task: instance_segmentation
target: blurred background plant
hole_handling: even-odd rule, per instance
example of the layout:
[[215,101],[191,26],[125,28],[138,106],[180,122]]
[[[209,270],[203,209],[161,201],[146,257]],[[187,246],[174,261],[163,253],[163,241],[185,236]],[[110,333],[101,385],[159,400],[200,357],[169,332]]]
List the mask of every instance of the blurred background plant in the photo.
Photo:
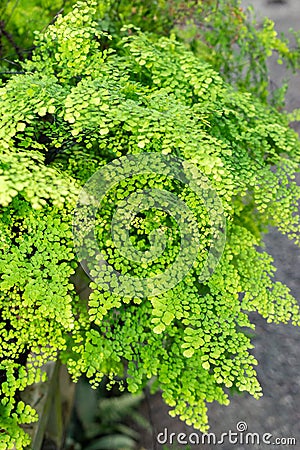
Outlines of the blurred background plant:
[[76,394],[72,421],[70,427],[66,441],[65,450],[134,450],[138,449],[139,434],[138,430],[148,430],[150,425],[139,411],[139,407],[144,397],[144,394],[134,395],[127,392],[121,392],[116,384],[111,391],[106,389],[107,379],[103,379],[97,390],[91,389],[89,381],[82,377],[78,383],[76,389]]
[[22,70],[19,62],[29,57],[33,49],[33,44],[35,32],[44,30],[49,24],[54,22],[57,15],[62,12],[67,13],[75,2],[72,0],[2,0],[0,8],[0,69],[3,79],[7,79],[11,74]]

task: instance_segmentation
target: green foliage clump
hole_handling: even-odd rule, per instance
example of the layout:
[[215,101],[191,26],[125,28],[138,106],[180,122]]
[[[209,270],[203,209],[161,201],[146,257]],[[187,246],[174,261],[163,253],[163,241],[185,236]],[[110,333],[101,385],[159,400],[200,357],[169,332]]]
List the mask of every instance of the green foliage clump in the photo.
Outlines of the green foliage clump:
[[[168,36],[172,33],[197,55],[212,65],[217,72],[221,73],[225,80],[240,89],[254,93],[264,102],[269,101],[278,108],[283,107],[289,76],[300,67],[299,51],[300,45],[300,33],[291,31],[289,37],[284,35],[279,36],[274,27],[274,22],[266,17],[261,25],[256,20],[253,9],[249,7],[246,11],[242,9],[240,0],[211,0],[207,1],[191,0],[158,0],[154,2],[150,0],[111,0],[106,2],[98,1],[95,18],[101,29],[109,32],[113,37],[118,35],[123,25],[132,24],[143,31],[162,36]],[[0,64],[2,77],[6,79],[12,73],[21,71],[20,60],[30,56],[34,48],[34,36],[37,30],[45,30],[49,24],[56,21],[61,12],[68,13],[77,1],[69,0],[42,1],[38,0],[7,0],[0,11],[2,19],[0,30]],[[276,58],[277,62],[285,67],[286,79],[282,86],[274,86],[271,80],[267,63],[271,57]],[[102,41],[104,48],[106,43]]]
[[[38,419],[35,411],[30,405],[26,405],[23,401],[17,398],[17,393],[29,385],[42,379],[39,370],[27,370],[23,365],[19,364],[12,360],[8,359],[1,362],[0,367],[1,386],[0,391],[1,400],[0,411],[0,419],[1,435],[0,450],[12,449],[14,444],[16,448],[23,448],[30,443],[30,439],[27,433],[23,431],[20,425],[34,422]],[[1,334],[7,334],[2,322],[1,324]],[[11,334],[11,340],[15,337]],[[5,347],[5,337],[3,341]]]
[[[243,9],[240,0],[210,0],[206,1],[192,0],[159,0],[154,2],[150,0],[117,0],[106,4],[105,15],[101,22],[105,28],[113,32],[121,28],[125,24],[131,23],[143,31],[168,36],[172,33],[197,55],[212,65],[217,72],[221,73],[225,80],[239,89],[245,91],[252,92],[264,102],[269,101],[278,108],[283,107],[289,76],[300,67],[299,51],[300,47],[300,32],[291,31],[288,35],[279,36],[274,27],[274,22],[266,17],[260,25],[256,20],[253,8]],[[286,76],[285,81],[281,86],[274,86],[269,73],[268,64],[271,57],[275,58],[279,65],[284,64]]]
[[47,27],[50,22],[55,20],[56,15],[62,11],[66,12],[70,11],[73,0],[4,0],[0,7],[0,15],[1,19],[0,28],[0,64],[2,76],[6,79],[10,73],[21,71],[20,60],[23,60],[31,54],[33,47],[34,35],[37,30],[41,31]]
[[[241,7],[241,0],[225,0],[205,2],[200,2],[196,0],[190,2],[191,6],[188,12],[174,27],[176,34],[188,45],[193,49],[194,53],[213,65],[216,70],[222,74],[226,81],[235,86],[240,90],[247,91],[255,94],[264,102],[268,101],[280,109],[284,104],[286,91],[288,86],[287,82],[291,74],[300,68],[299,52],[300,44],[300,33],[291,31],[289,36],[283,34],[279,36],[274,27],[274,22],[268,18],[264,18],[261,24],[258,24],[252,6],[245,10]],[[276,86],[272,83],[268,65],[270,58],[275,59],[279,65],[284,64],[286,76],[285,81],[281,86]]]
[[[224,81],[204,57],[196,56],[174,38],[151,36],[131,26],[125,27],[111,38],[95,19],[97,4],[79,2],[67,16],[60,17],[37,38],[32,58],[21,65],[25,74],[12,76],[1,89],[0,149],[1,221],[0,297],[1,315],[1,363],[7,379],[1,384],[1,401],[4,417],[13,417],[14,429],[8,419],[0,425],[8,449],[17,442],[18,424],[34,417],[15,404],[6,384],[10,373],[14,373],[14,382],[21,391],[27,383],[18,381],[19,358],[25,355],[27,375],[23,371],[19,378],[33,383],[32,375],[47,359],[61,358],[76,381],[84,373],[95,387],[106,374],[112,381],[124,376],[130,392],[139,392],[150,379],[154,379],[153,388],[162,388],[164,400],[174,409],[170,412],[205,432],[208,428],[206,402],[229,403],[226,387],[248,392],[258,399],[262,394],[254,368],[258,361],[248,351],[253,347],[244,328],[254,329],[246,313],[257,311],[270,322],[300,324],[299,307],[286,286],[272,280],[275,269],[270,256],[260,249],[262,232],[271,224],[299,244],[299,217],[296,212],[300,191],[293,179],[300,160],[300,144],[298,136],[289,126],[289,117],[249,93],[238,91]],[[123,297],[104,288],[101,283],[108,266],[101,266],[90,285],[91,292],[87,302],[78,293],[70,278],[78,266],[72,238],[72,214],[80,188],[99,168],[124,155],[140,155],[148,152],[179,157],[197,166],[210,182],[222,201],[227,224],[227,239],[223,255],[213,275],[203,282],[199,279],[211,244],[210,221],[204,207],[188,187],[165,175],[139,174],[119,183],[107,195],[96,216],[96,233],[101,251],[110,265],[120,272],[143,279],[162,273],[168,268],[180,250],[179,229],[165,211],[145,210],[131,222],[131,243],[144,253],[151,248],[151,233],[159,228],[168,232],[165,253],[150,263],[135,264],[123,257],[110,237],[110,227],[115,207],[135,191],[152,188],[171,191],[194,212],[201,235],[200,251],[190,272],[177,285],[162,293],[142,298],[135,293]],[[10,413],[15,407],[17,416]],[[191,176],[187,165],[186,176]]]

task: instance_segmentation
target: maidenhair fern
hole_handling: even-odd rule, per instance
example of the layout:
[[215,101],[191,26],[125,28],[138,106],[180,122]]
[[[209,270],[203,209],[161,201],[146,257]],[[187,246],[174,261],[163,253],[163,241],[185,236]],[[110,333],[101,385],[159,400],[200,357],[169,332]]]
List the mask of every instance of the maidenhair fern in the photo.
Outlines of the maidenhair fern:
[[[300,191],[293,180],[300,158],[300,143],[297,135],[289,126],[288,117],[249,94],[236,91],[204,60],[196,56],[173,38],[155,37],[128,26],[111,38],[94,19],[94,2],[79,2],[69,14],[59,18],[37,37],[32,58],[22,64],[24,74],[13,76],[1,89],[0,147],[1,256],[0,265],[1,334],[0,387],[1,409],[1,448],[23,448],[29,441],[18,425],[35,419],[34,411],[17,399],[16,392],[40,378],[39,369],[45,361],[60,358],[67,366],[74,379],[85,373],[95,387],[105,374],[112,380],[125,378],[130,392],[140,391],[150,379],[154,379],[153,387],[162,389],[165,401],[181,419],[203,431],[208,430],[206,402],[230,403],[225,388],[235,387],[258,398],[263,394],[253,367],[258,363],[249,352],[252,346],[245,328],[254,329],[246,313],[257,310],[267,321],[300,324],[299,307],[286,286],[272,280],[275,269],[270,256],[260,249],[262,232],[270,225],[275,225],[299,245],[299,218],[297,211]],[[161,228],[167,237],[165,251],[152,262],[135,263],[125,258],[116,246],[110,234],[115,208],[136,192],[155,189],[168,191],[193,211],[201,236],[200,250],[188,274],[169,289],[144,297],[133,291],[124,296],[103,284],[106,267],[100,265],[90,284],[91,292],[87,302],[77,294],[71,277],[79,265],[72,230],[74,208],[82,187],[97,171],[118,159],[150,153],[186,161],[186,176],[192,178],[191,164],[201,172],[221,201],[226,228],[226,243],[218,265],[208,279],[200,278],[211,243],[211,218],[189,185],[171,177],[158,165],[156,173],[136,173],[112,187],[97,213],[95,234],[103,256],[116,271],[142,279],[164,273],[180,251],[180,230],[174,219],[164,211],[149,207],[137,215],[130,225],[130,241],[141,253],[151,250],[151,234]],[[111,180],[118,179],[118,166],[111,165]]]

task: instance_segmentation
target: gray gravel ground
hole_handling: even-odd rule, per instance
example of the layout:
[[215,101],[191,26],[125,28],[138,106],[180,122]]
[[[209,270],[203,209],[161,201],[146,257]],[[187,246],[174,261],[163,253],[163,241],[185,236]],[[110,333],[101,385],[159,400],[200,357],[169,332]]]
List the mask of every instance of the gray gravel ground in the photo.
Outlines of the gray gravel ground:
[[[237,444],[225,442],[220,445],[193,445],[190,449],[220,449],[224,450],[273,449],[300,449],[300,330],[292,326],[268,324],[260,317],[253,315],[253,320],[256,324],[256,335],[253,341],[255,348],[253,352],[259,363],[257,370],[259,379],[263,388],[264,396],[259,400],[255,400],[249,395],[237,395],[232,398],[231,403],[227,408],[216,404],[209,405],[210,431],[219,436],[229,430],[235,432],[237,423],[243,421],[248,425],[248,432],[258,433],[262,437],[265,432],[273,435],[269,442],[274,442],[275,438],[296,438],[296,445],[269,445],[263,442],[259,445],[251,444]],[[289,286],[293,295],[300,300],[300,250],[290,241],[275,230],[271,230],[265,239],[266,249],[274,258],[277,271],[276,278]],[[255,8],[258,17],[268,16],[275,21],[277,32],[287,32],[289,28],[300,29],[300,0],[287,0],[282,2],[274,0],[243,1],[244,6],[252,3]],[[155,436],[167,426],[169,433],[192,433],[191,429],[177,419],[172,419],[168,414],[168,409],[162,402],[160,396],[157,395],[144,405],[145,413],[149,418],[149,409],[154,430],[153,435],[145,435],[142,444],[148,450],[162,449],[162,446],[155,444]],[[288,94],[288,110],[300,106],[300,76],[292,78]],[[276,64],[271,64],[271,76],[275,83],[279,83],[285,75],[282,68]],[[184,448],[173,445],[168,448]]]

